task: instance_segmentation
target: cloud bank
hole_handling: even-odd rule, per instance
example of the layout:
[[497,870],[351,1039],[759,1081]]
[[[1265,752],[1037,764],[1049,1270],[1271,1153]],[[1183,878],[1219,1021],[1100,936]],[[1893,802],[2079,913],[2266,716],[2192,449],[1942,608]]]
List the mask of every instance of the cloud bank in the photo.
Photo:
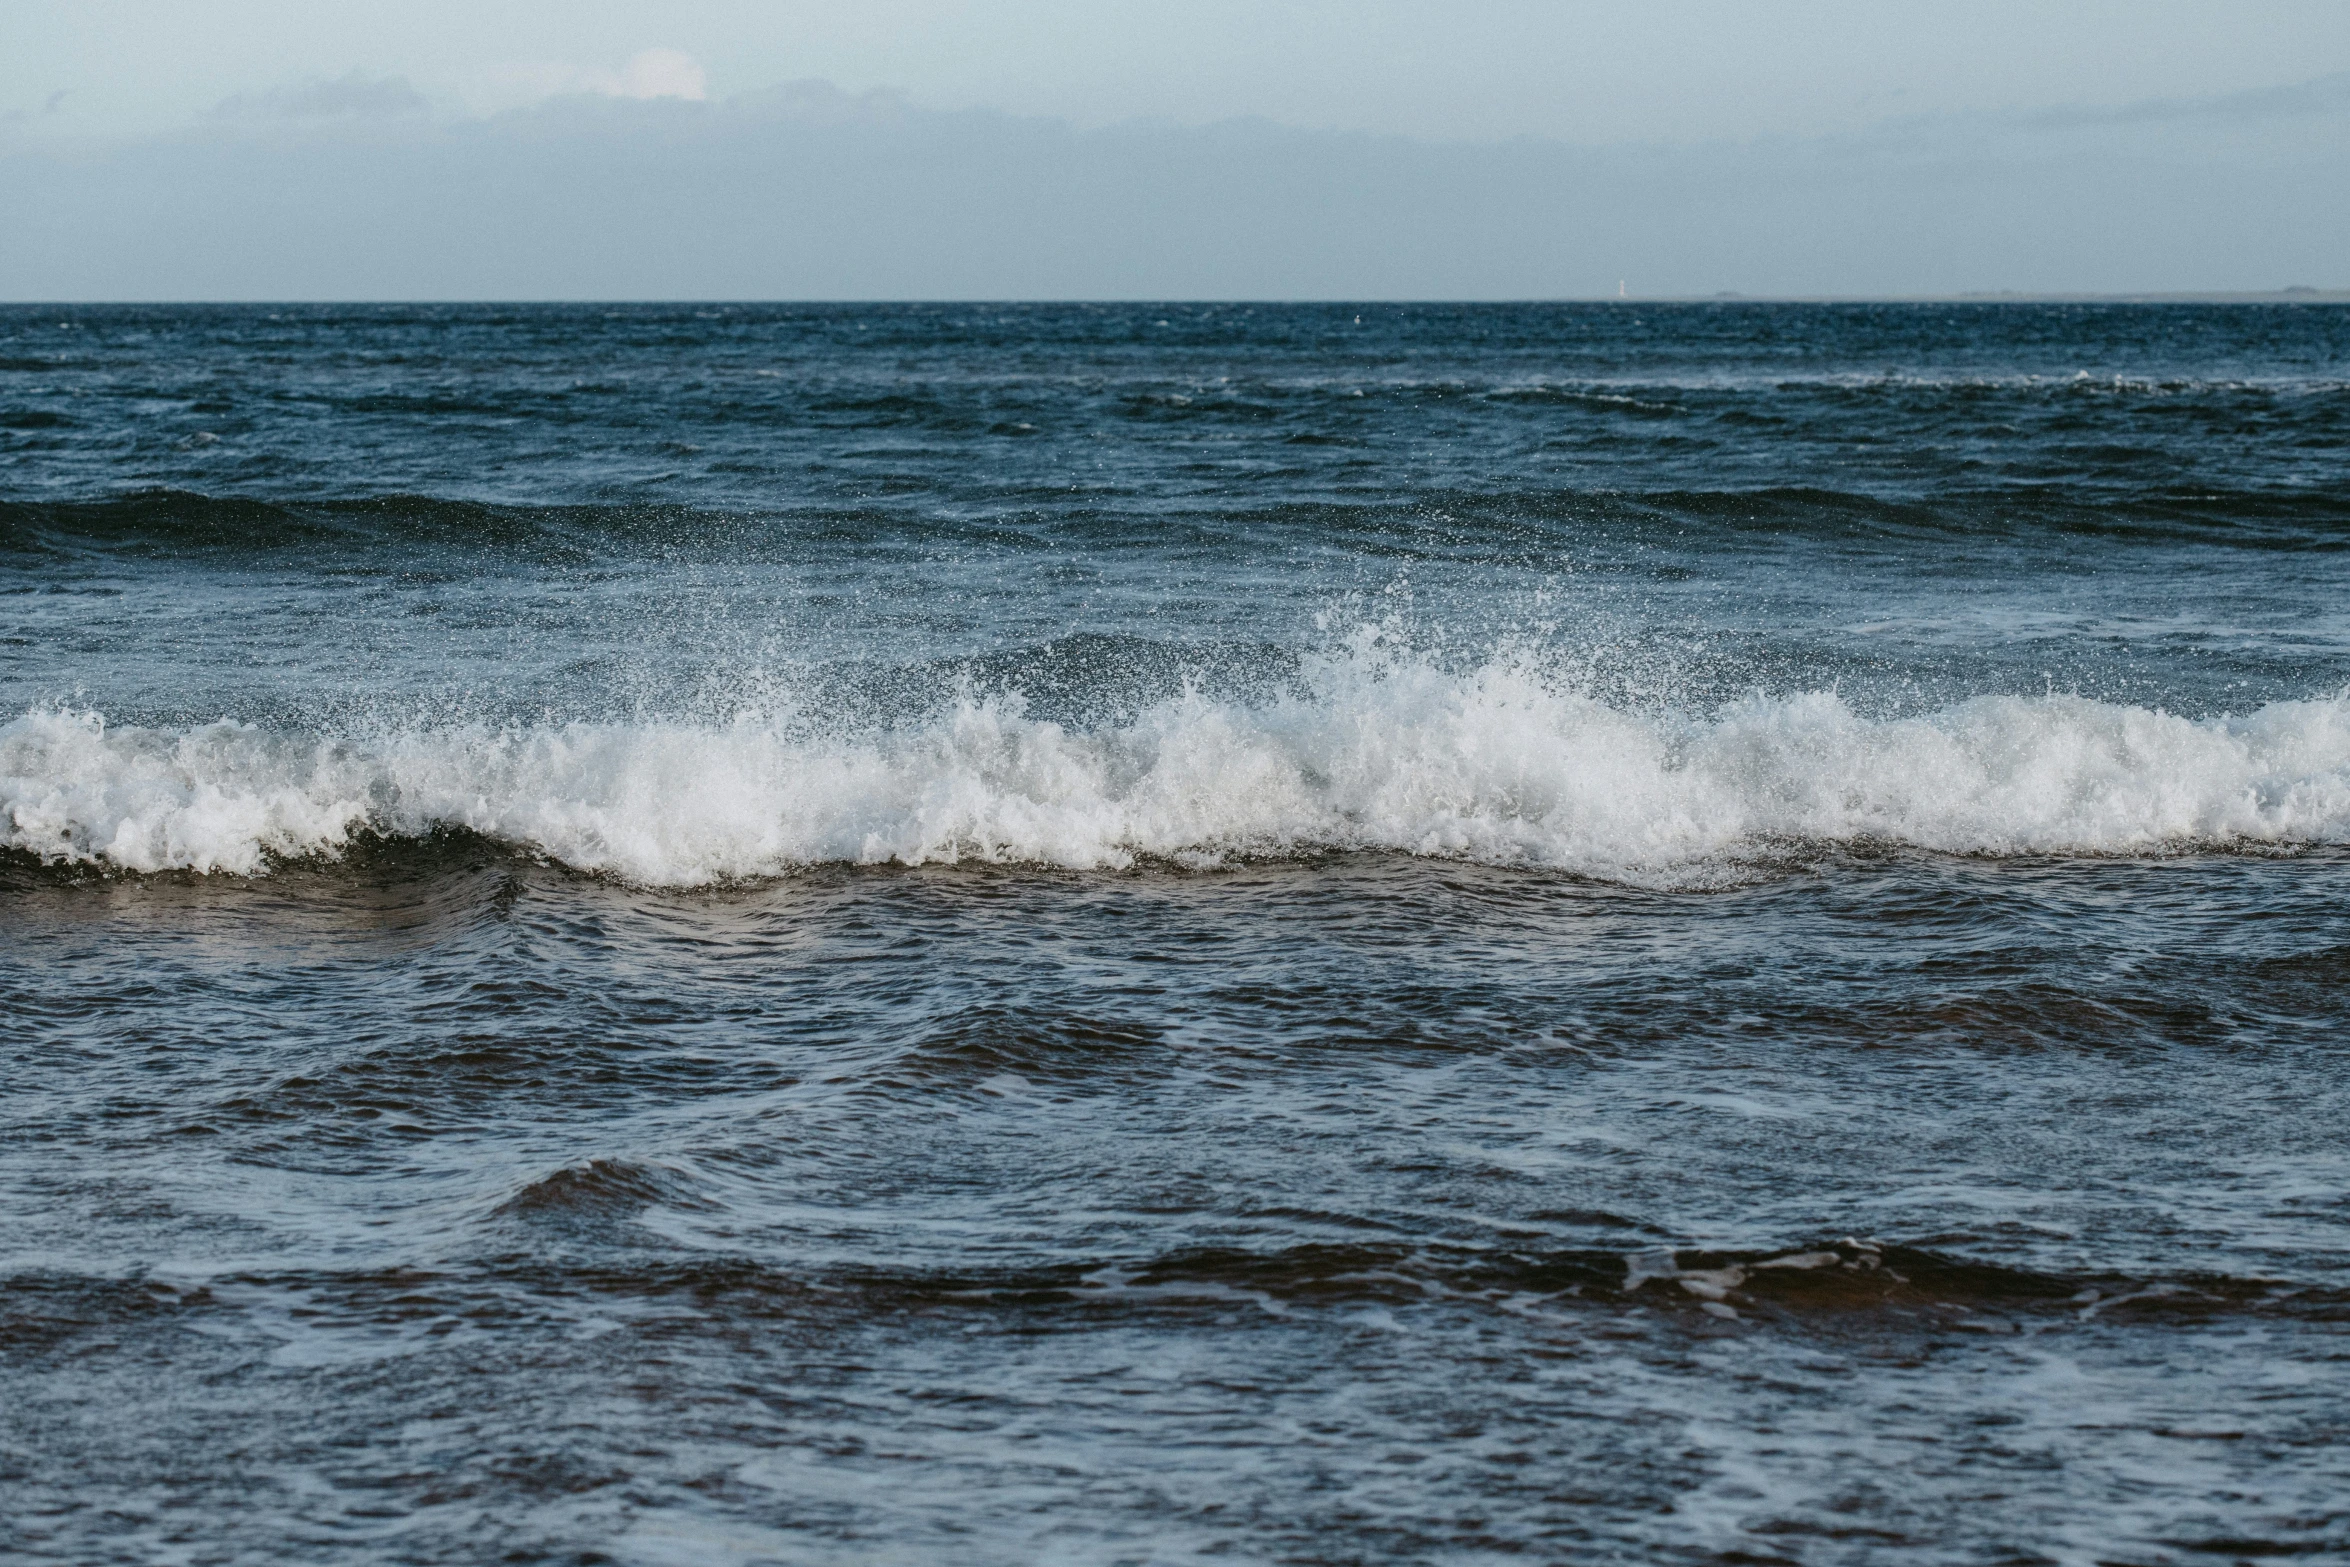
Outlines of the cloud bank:
[[554,85],[568,95],[487,119],[434,119],[400,81],[351,77],[281,95],[171,137],[108,145],[0,141],[0,297],[19,299],[848,298],[1525,298],[1637,294],[1902,294],[1990,289],[2138,291],[2350,284],[2350,96],[2331,80],[2269,95],[2059,120],[1984,116],[1903,122],[1851,137],[1668,148],[1435,143],[1235,122],[1198,129],[1137,124],[1092,131],[991,112],[939,113],[809,82],[714,103],[690,57],[656,50],[610,73],[574,73]]
[[213,112],[218,119],[372,117],[421,113],[429,109],[429,101],[402,77],[374,77],[355,69],[341,77],[258,94],[239,94],[223,101]]

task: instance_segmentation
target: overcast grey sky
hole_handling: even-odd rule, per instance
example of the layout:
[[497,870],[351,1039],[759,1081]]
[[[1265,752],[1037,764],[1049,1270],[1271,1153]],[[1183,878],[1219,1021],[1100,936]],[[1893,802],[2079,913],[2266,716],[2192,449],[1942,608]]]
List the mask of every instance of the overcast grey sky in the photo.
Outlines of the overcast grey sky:
[[2119,104],[2237,92],[2350,69],[2350,5],[2340,0],[1777,0],[1184,0],[447,0],[85,0],[48,4],[0,6],[0,106],[86,134],[162,129],[227,99],[354,71],[402,77],[445,110],[478,112],[518,106],[562,89],[618,85],[629,61],[653,50],[688,55],[714,98],[812,77],[855,91],[892,88],[930,109],[985,107],[1094,125],[1147,116],[1194,124],[1251,115],[1299,126],[1442,138],[1684,142],[1847,131],[1891,116]]
[[1785,3],[1233,0],[1154,5],[1121,0],[667,0],[412,0],[396,5],[283,0],[0,4],[0,203],[0,297],[278,297],[504,295],[1594,294],[1625,278],[1641,292],[1921,292],[1954,289],[2254,288],[2350,282],[2350,3],[2340,0]]

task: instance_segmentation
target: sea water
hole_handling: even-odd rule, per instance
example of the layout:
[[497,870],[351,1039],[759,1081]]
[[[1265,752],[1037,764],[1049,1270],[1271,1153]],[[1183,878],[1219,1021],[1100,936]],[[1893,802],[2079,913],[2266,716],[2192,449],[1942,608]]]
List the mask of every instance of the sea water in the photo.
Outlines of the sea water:
[[6,307],[0,330],[0,1515],[27,1561],[2202,1562],[2350,1551],[2350,311],[2321,306],[1617,305]]

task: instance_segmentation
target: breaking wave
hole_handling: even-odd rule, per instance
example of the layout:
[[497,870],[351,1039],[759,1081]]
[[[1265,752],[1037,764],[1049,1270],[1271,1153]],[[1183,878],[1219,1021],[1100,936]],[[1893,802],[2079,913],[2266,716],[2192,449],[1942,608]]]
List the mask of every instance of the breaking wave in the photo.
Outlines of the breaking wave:
[[1984,696],[1916,717],[1867,719],[1832,692],[1749,698],[1703,716],[1615,708],[1529,664],[1498,658],[1470,671],[1334,656],[1308,664],[1291,690],[1245,702],[1189,690],[1099,728],[1034,717],[1020,695],[966,693],[913,720],[857,726],[771,709],[729,721],[419,726],[371,733],[297,734],[226,719],[180,730],[113,725],[97,712],[38,709],[0,726],[0,848],[129,871],[264,872],[274,858],[338,854],[359,837],[467,829],[581,869],[650,885],[687,886],[770,876],[821,863],[1025,862],[1080,870],[1362,849],[1456,857],[1652,884],[1714,881],[1790,843],[1887,843],[1961,854],[2131,854],[2215,846],[2299,846],[2350,843],[2350,696],[2275,703],[2239,717],[2198,719],[2071,696]]

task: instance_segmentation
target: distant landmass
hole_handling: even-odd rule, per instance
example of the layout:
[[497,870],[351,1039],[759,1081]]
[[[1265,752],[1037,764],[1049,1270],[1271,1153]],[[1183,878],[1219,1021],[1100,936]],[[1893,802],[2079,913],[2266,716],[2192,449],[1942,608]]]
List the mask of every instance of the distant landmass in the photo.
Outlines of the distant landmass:
[[2296,285],[2273,290],[2255,291],[2187,291],[2116,293],[2039,293],[2012,291],[1981,291],[1965,293],[1952,297],[1969,300],[2013,300],[2037,302],[2081,301],[2085,302],[2214,303],[2350,303],[2350,288],[2324,288]]
[[2350,288],[2326,288],[2298,285],[2270,290],[2230,291],[2049,292],[2017,290],[1977,290],[1954,293],[1890,294],[1783,294],[1725,291],[1693,296],[1641,295],[1620,296],[1632,302],[1873,303],[2000,302],[2035,303],[2305,303],[2350,304]]

